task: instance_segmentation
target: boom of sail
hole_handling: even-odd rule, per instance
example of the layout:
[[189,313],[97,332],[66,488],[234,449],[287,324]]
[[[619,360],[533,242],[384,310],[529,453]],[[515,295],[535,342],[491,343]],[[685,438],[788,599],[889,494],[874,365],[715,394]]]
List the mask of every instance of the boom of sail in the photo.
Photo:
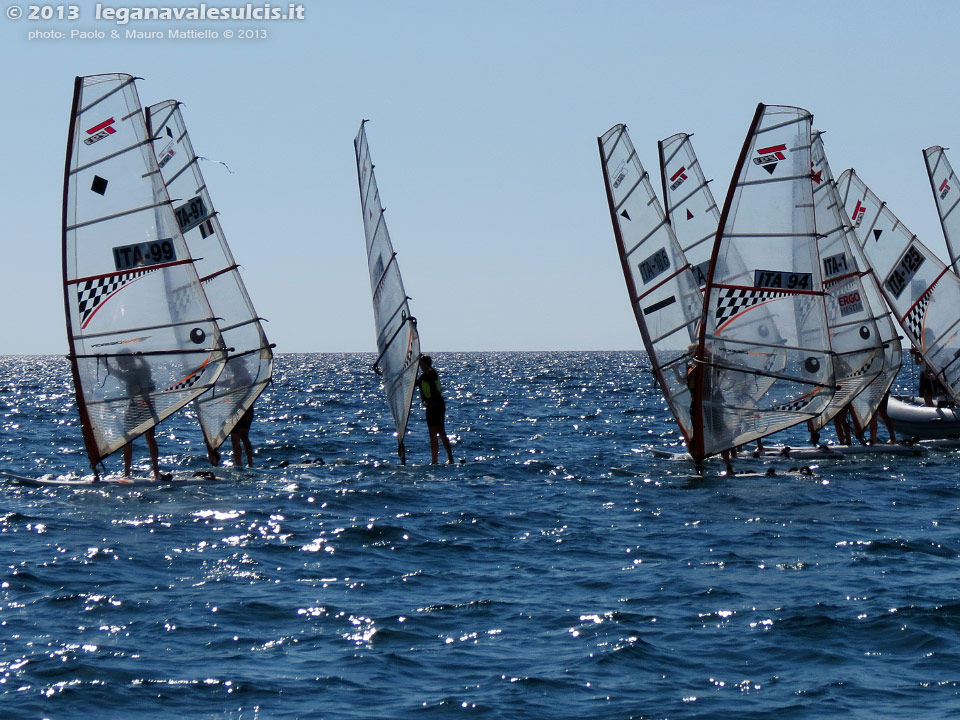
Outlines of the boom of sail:
[[847,170],[839,177],[838,186],[847,213],[851,220],[862,250],[881,281],[881,291],[906,336],[951,394],[960,401],[960,312],[960,278],[920,241],[866,185],[853,170]]
[[711,258],[693,378],[693,457],[698,460],[818,416],[832,400],[835,386],[817,244],[811,172],[811,114],[800,108],[758,105],[727,194]]
[[228,245],[186,128],[178,102],[170,100],[146,108],[147,130],[181,232],[192,256],[205,293],[229,351],[225,368],[213,386],[194,401],[207,449],[214,452],[224,442],[246,411],[250,409],[272,378],[273,352],[241,277],[238,266]]
[[415,318],[411,314],[396,258],[387,228],[373,168],[363,121],[354,142],[374,312],[378,353],[375,368],[381,374],[396,429],[401,462],[406,462],[404,441],[415,386],[420,355],[420,342]]
[[689,347],[696,336],[696,327],[702,312],[702,296],[697,281],[665,216],[647,174],[638,158],[625,126],[618,123],[598,139],[598,143],[609,209],[628,292],[644,346],[650,358],[654,374],[689,447],[691,429],[690,396],[686,383],[686,370],[691,358]]
[[960,213],[956,210],[960,202],[960,186],[945,153],[946,149],[940,146],[933,146],[923,151],[926,166],[946,243],[952,270],[955,274],[960,275]]
[[70,360],[83,433],[91,467],[214,386],[224,366],[226,353],[221,335],[201,285],[194,262],[181,233],[157,165],[134,82],[130,75],[112,74],[76,78],[65,162],[62,257],[66,324]]

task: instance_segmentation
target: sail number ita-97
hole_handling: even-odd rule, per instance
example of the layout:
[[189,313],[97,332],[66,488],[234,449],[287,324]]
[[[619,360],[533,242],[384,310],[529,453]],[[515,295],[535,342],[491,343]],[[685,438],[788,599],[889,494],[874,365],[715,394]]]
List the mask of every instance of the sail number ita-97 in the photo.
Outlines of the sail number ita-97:
[[915,275],[924,261],[924,256],[916,246],[912,244],[899,261],[885,280],[885,285],[894,298],[899,298],[907,284]]
[[174,210],[182,233],[186,233],[207,219],[208,213],[205,207],[202,197],[196,196]]
[[115,247],[113,251],[115,266],[118,271],[155,265],[175,261],[176,257],[176,252],[172,241],[168,239],[160,240]]
[[670,268],[670,260],[665,248],[661,248],[647,258],[639,262],[638,265],[643,283],[645,284],[655,277],[666,271]]

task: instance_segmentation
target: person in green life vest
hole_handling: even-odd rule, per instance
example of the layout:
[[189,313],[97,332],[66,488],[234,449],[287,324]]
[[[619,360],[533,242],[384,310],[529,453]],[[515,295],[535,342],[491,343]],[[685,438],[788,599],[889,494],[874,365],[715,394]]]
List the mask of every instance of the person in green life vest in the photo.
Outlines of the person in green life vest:
[[444,428],[445,416],[445,403],[441,392],[438,374],[433,367],[431,355],[422,355],[419,362],[421,373],[418,379],[418,384],[421,396],[426,409],[426,417],[430,439],[432,464],[438,464],[439,443],[441,440],[448,455],[448,462],[453,464],[454,460],[450,442]]

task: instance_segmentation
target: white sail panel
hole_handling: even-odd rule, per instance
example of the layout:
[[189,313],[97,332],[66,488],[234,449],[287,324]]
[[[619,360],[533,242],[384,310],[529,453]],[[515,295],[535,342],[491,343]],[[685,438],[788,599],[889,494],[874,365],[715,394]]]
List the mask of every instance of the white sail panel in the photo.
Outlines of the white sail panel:
[[673,232],[665,217],[645,170],[640,162],[624,125],[620,124],[607,131],[598,141],[611,218],[630,299],[645,348],[649,354],[655,375],[667,402],[689,444],[691,428],[689,391],[686,384],[686,370],[691,358],[689,347],[696,337],[696,327],[702,312],[702,294]]
[[180,232],[149,141],[133,77],[113,74],[76,78],[65,169],[63,220],[63,272],[66,321],[71,363],[86,446],[92,466],[212,387],[224,366],[225,353],[222,339],[200,283],[192,258]]
[[[881,323],[886,325],[886,337],[890,340],[892,321],[884,303],[874,304],[878,299],[867,292],[866,285],[874,282],[872,276],[860,267],[853,248],[858,247],[856,237],[843,212],[833,176],[825,154],[821,134],[814,134],[812,149],[812,177],[819,251],[831,345],[834,355],[834,370],[837,390],[830,404],[813,422],[816,428],[822,427],[840,411],[855,399],[884,372],[886,359]],[[861,432],[876,407],[868,405],[874,398],[878,404],[889,385],[878,396],[876,392],[869,393],[856,404],[855,418]],[[884,380],[892,380],[895,371],[884,376]]]
[[945,147],[933,146],[924,150],[924,156],[930,182],[946,242],[949,258],[949,263],[954,273],[960,275],[960,212],[956,211],[960,203],[960,188],[955,174],[946,156]]
[[154,151],[183,236],[192,255],[205,292],[228,350],[226,367],[212,387],[194,402],[207,448],[215,451],[224,442],[244,414],[253,404],[269,383],[272,377],[273,353],[228,244],[183,119],[179,103],[171,100],[146,108],[147,127]]
[[364,120],[354,141],[375,321],[378,356],[375,367],[382,376],[396,430],[401,461],[405,460],[404,440],[415,386],[420,354],[420,343],[415,319],[411,314],[396,258],[385,221],[368,145]]
[[749,131],[724,205],[706,291],[705,315],[698,348],[695,380],[694,457],[700,458],[728,449],[818,416],[830,402],[834,392],[833,362],[828,336],[816,234],[811,177],[811,114],[799,108],[759,105]]
[[678,133],[658,143],[665,214],[697,279],[701,290],[706,284],[708,268],[719,221],[720,213],[692,145],[689,133]]
[[845,210],[852,222],[862,249],[881,282],[881,291],[906,336],[954,397],[960,399],[960,279],[908,229],[903,225],[886,204],[879,199],[851,169],[841,175],[838,184]]

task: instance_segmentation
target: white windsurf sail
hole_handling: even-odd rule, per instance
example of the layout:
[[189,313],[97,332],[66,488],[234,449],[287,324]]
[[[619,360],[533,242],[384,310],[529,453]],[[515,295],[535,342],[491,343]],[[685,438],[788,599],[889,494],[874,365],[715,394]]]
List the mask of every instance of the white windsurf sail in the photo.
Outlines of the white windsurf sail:
[[847,170],[839,178],[838,187],[847,213],[852,223],[863,251],[881,282],[881,291],[906,336],[951,394],[960,401],[960,278],[923,244],[863,182],[853,170]]
[[696,337],[696,327],[702,313],[702,296],[695,278],[654,192],[647,173],[640,162],[624,125],[620,124],[613,127],[598,139],[609,210],[630,300],[645,348],[650,358],[657,381],[689,447],[691,431],[690,394],[686,384],[686,371],[691,359],[690,346]]
[[354,142],[375,320],[378,357],[374,367],[382,377],[396,429],[400,460],[405,463],[405,447],[404,442],[420,358],[420,345],[416,321],[411,313],[396,258],[385,221],[366,136],[364,119]]
[[76,78],[65,163],[62,257],[67,338],[81,424],[91,467],[212,387],[223,368],[226,355],[221,335],[202,289],[193,260],[181,234],[151,146],[133,77],[121,73]]
[[693,455],[697,460],[816,417],[827,407],[835,390],[816,235],[811,174],[811,114],[800,108],[758,105],[727,194],[711,259],[693,381]]
[[710,257],[716,236],[720,213],[692,145],[689,133],[678,133],[658,143],[664,204],[666,216],[697,279],[700,288],[705,288]]
[[208,450],[216,450],[224,442],[246,411],[251,407],[272,379],[273,352],[241,277],[238,266],[228,245],[183,120],[179,103],[171,100],[148,107],[145,112],[149,137],[181,231],[192,256],[204,291],[209,302],[228,350],[227,365],[213,386],[195,401],[198,418]]
[[946,149],[940,146],[933,146],[924,150],[924,157],[933,193],[947,246],[951,268],[955,274],[960,275],[960,213],[957,209],[960,204],[960,186],[945,153]]
[[[851,402],[857,424],[863,430],[892,381],[900,365],[899,341],[889,312],[878,294],[873,277],[860,263],[856,236],[847,221],[824,150],[821,133],[817,132],[813,136],[812,155],[812,177],[821,274],[826,295],[826,307],[837,390],[833,399],[821,415],[813,420],[814,427],[820,428]],[[863,391],[882,376],[882,380],[867,394]],[[889,347],[889,354],[885,353],[884,344],[897,348]],[[886,363],[894,360],[895,353],[895,368]]]

